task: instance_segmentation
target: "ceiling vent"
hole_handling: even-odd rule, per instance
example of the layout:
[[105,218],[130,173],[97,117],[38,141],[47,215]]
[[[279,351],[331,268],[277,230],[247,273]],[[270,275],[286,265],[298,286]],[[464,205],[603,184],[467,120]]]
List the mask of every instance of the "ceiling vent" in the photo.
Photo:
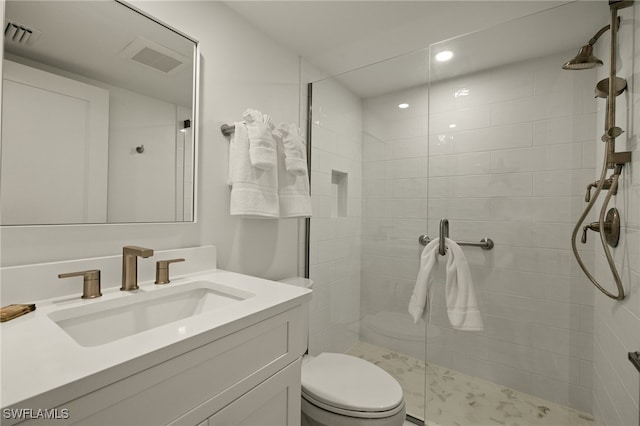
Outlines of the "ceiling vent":
[[41,34],[41,32],[37,30],[21,24],[14,21],[5,21],[4,37],[5,41],[20,45],[32,45]]
[[120,56],[166,74],[173,74],[183,67],[186,62],[189,62],[189,58],[175,51],[152,41],[139,37],[128,45],[127,47],[120,52]]

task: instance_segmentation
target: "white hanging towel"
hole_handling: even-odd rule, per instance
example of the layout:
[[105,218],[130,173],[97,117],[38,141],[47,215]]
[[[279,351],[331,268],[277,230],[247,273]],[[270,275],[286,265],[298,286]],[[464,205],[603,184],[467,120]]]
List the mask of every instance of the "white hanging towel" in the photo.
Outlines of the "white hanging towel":
[[446,267],[446,279],[445,283],[446,303],[449,320],[453,328],[460,330],[475,331],[480,331],[484,329],[482,319],[475,296],[474,287],[471,274],[466,257],[459,245],[447,237],[445,242],[449,250],[449,257]]
[[243,122],[235,122],[235,131],[230,139],[229,160],[229,182],[231,186],[230,203],[230,214],[250,218],[279,218],[278,186],[278,171],[277,166],[267,170],[253,166],[250,159],[250,145],[247,125]]
[[[473,283],[467,260],[460,246],[451,239],[446,238],[445,242],[448,249],[448,258],[446,266],[445,292],[446,304],[449,321],[454,329],[470,331],[479,331],[484,329],[480,312],[476,300]],[[423,317],[428,318],[429,310],[428,306],[431,302],[430,294],[431,286],[431,275],[434,270],[438,254],[439,238],[436,238],[427,245],[423,251],[421,258],[420,269],[412,297],[409,304],[409,311],[416,323]]]
[[280,218],[298,218],[311,217],[311,203],[305,142],[300,136],[298,128],[295,124],[281,123],[274,131],[278,144],[278,189]]
[[249,155],[252,166],[260,169],[269,170],[276,167],[277,163],[277,156],[276,143],[272,133],[274,126],[269,116],[253,109],[248,109],[244,112],[242,117],[247,126],[249,142]]
[[420,265],[413,293],[410,299],[408,310],[414,320],[414,323],[418,323],[421,317],[425,317],[425,322],[429,316],[430,305],[431,301],[432,273],[434,272],[438,257],[439,242],[439,238],[435,238],[423,249],[420,260]]

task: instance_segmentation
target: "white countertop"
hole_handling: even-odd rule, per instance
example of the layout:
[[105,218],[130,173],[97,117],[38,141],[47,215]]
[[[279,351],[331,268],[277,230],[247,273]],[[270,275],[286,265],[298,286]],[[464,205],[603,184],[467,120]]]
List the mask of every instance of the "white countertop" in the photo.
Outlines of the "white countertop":
[[215,269],[208,271],[173,277],[171,283],[160,286],[148,281],[139,284],[141,292],[153,292],[198,281],[210,281],[255,294],[247,299],[98,346],[84,347],[78,344],[48,316],[52,312],[120,298],[136,298],[136,292],[125,292],[113,287],[103,291],[103,296],[96,299],[80,299],[79,294],[36,302],[36,310],[19,318],[0,324],[1,383],[0,404],[1,408],[52,408],[128,376],[279,313],[309,301],[311,297],[311,290],[249,276]]

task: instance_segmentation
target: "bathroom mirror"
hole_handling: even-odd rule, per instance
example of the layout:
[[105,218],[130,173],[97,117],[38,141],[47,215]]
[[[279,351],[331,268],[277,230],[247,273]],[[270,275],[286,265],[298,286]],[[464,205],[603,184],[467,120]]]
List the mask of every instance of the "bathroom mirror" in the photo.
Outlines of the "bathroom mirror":
[[5,4],[5,30],[3,67],[2,154],[0,174],[1,225],[42,225],[89,223],[193,222],[198,56],[197,42],[124,3],[116,1],[10,1]]

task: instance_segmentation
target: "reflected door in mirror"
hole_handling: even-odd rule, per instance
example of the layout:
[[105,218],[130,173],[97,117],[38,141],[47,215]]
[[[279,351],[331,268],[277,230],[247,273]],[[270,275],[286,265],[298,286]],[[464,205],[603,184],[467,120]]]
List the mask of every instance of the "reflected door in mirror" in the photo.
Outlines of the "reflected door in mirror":
[[109,95],[106,90],[5,60],[3,70],[2,153],[2,178],[0,182],[0,191],[2,195],[1,214],[3,224],[24,225],[55,223],[104,223],[106,219],[107,193],[107,171]]

